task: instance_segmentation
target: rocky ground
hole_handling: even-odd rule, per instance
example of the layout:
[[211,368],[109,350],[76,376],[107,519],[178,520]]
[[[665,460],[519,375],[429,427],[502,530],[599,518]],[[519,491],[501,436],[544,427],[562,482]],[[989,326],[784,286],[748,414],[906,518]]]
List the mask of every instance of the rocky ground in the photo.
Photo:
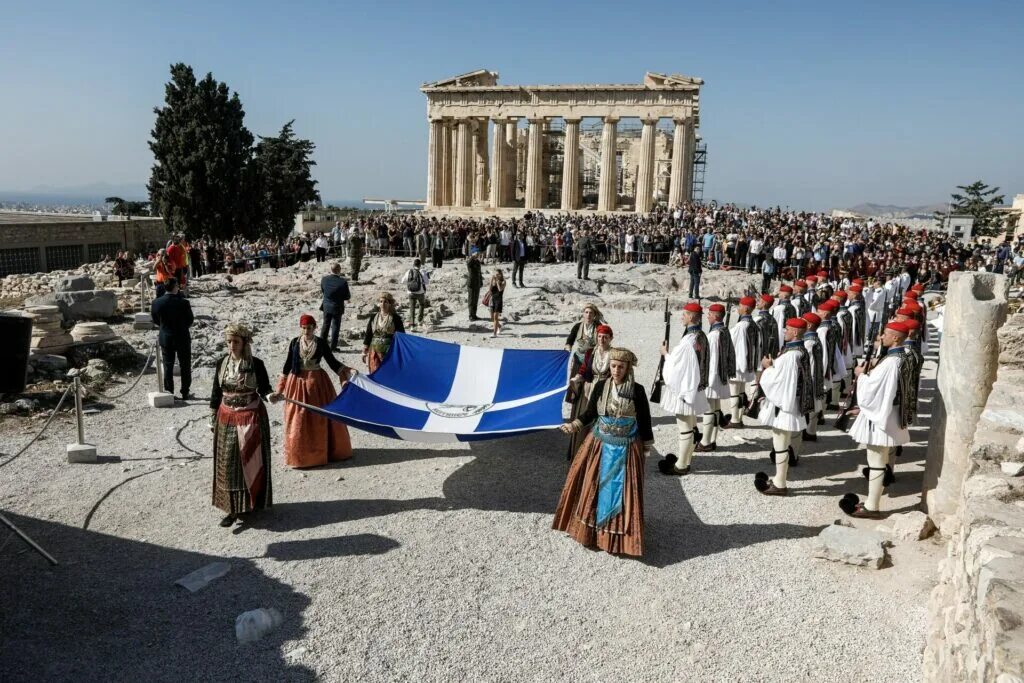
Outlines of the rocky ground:
[[[0,526],[0,670],[5,680],[493,680],[766,680],[919,681],[928,601],[942,547],[933,541],[896,541],[886,565],[879,571],[814,558],[814,537],[840,515],[836,501],[846,491],[864,492],[862,455],[845,435],[827,428],[791,474],[795,496],[765,499],[753,490],[753,473],[769,469],[767,431],[757,426],[723,433],[716,453],[697,456],[694,475],[681,479],[662,477],[652,455],[646,469],[646,556],[640,560],[621,559],[583,548],[549,527],[566,471],[566,437],[554,432],[472,444],[425,446],[353,432],[354,459],[312,471],[288,470],[280,455],[282,407],[269,407],[274,431],[274,509],[251,525],[222,530],[210,499],[211,440],[202,399],[161,411],[145,407],[145,392],[156,388],[153,374],[117,401],[89,400],[85,430],[102,457],[96,465],[68,465],[63,447],[76,439],[73,419],[63,413],[23,456],[12,458],[42,425],[41,417],[0,416],[0,509],[62,562],[54,569]],[[677,311],[684,299],[686,275],[655,266],[594,266],[590,282],[577,282],[569,264],[527,268],[527,288],[506,290],[506,330],[495,340],[484,324],[468,324],[462,286],[465,268],[451,262],[432,274],[430,321],[421,332],[445,340],[485,346],[558,349],[584,301],[596,301],[616,331],[616,343],[634,349],[642,360],[636,377],[648,384],[654,374],[666,295]],[[276,372],[301,312],[316,312],[322,263],[194,282],[196,395],[206,397],[225,322],[238,318],[256,326],[255,352]],[[372,258],[353,287],[354,300],[344,322],[344,362],[357,366],[369,303],[384,288],[403,300],[402,261]],[[927,363],[921,426],[903,456],[887,507],[907,511],[918,503],[935,358]],[[260,641],[240,646],[233,630],[237,614],[260,607],[277,608],[284,622]],[[735,297],[754,281],[741,273],[707,272],[703,295]],[[173,582],[215,560],[229,563],[231,571],[194,595]],[[675,450],[674,419],[655,409],[656,451]],[[140,352],[147,355],[155,336],[122,322],[111,326]],[[134,378],[117,376],[102,389],[111,395],[127,389]]]

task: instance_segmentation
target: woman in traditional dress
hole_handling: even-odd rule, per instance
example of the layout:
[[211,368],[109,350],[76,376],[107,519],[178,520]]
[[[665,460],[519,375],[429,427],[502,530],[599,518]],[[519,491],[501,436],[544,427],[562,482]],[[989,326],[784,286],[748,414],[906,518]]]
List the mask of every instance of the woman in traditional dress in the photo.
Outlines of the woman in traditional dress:
[[[300,317],[301,335],[291,340],[288,353],[277,385],[275,397],[281,397],[318,407],[326,405],[336,397],[334,386],[326,371],[321,368],[321,361],[325,360],[343,383],[349,380],[352,370],[336,359],[325,340],[315,335],[317,323],[313,316],[305,314]],[[346,425],[289,402],[284,408],[285,427],[284,450],[286,465],[293,467],[314,467],[350,458],[353,452]]]
[[595,383],[585,410],[577,419],[562,426],[562,432],[573,434],[583,431],[586,423],[595,421],[571,464],[555,515],[553,529],[565,531],[581,544],[599,548],[613,554],[640,556],[643,552],[643,492],[644,458],[653,442],[651,419],[645,388],[633,380],[633,369],[637,359],[631,351],[617,348],[610,351],[610,378]]
[[[596,382],[608,378],[610,374],[609,363],[613,332],[609,325],[597,325],[596,331],[597,345],[586,353],[583,363],[579,367],[576,374],[570,378],[569,391],[573,397],[569,420],[576,419],[585,408],[588,402],[593,387]],[[584,437],[584,433],[578,433],[572,437],[567,459],[571,459],[582,443]]]
[[488,293],[489,297],[488,305],[491,315],[493,330],[492,337],[497,337],[501,328],[500,321],[500,317],[503,311],[503,294],[507,284],[501,269],[496,269],[490,280]]
[[222,527],[230,527],[238,516],[272,506],[270,425],[263,398],[275,401],[265,364],[251,353],[252,331],[242,323],[229,323],[224,332],[228,353],[217,361],[210,402],[212,427],[214,433],[213,459],[214,463],[213,505],[228,514],[219,522]]
[[364,339],[363,361],[367,364],[369,372],[372,373],[379,367],[390,348],[395,333],[405,333],[403,321],[396,311],[397,306],[393,297],[389,292],[383,292],[380,296],[378,302],[378,312],[368,321]]
[[[583,310],[581,320],[573,325],[565,343],[565,350],[572,352],[569,368],[569,378],[575,377],[586,358],[586,354],[592,350],[597,344],[597,327],[605,322],[601,313],[594,303],[587,303]],[[571,403],[571,397],[567,394],[566,401]]]

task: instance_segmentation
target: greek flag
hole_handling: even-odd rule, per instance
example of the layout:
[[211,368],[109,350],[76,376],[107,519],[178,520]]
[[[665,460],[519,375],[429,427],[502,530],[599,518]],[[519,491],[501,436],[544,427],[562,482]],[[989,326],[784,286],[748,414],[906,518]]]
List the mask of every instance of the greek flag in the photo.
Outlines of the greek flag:
[[562,404],[567,385],[568,352],[470,347],[397,333],[381,366],[371,375],[359,374],[345,386],[335,400],[318,412],[356,428],[393,438],[430,443],[492,439],[560,427]]

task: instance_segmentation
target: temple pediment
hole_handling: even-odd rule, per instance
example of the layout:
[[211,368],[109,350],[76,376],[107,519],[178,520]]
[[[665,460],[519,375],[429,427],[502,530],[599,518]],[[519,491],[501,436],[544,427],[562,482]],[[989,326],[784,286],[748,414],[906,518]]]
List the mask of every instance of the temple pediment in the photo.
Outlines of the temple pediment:
[[644,85],[648,87],[669,87],[692,86],[700,86],[704,84],[703,79],[679,74],[673,74],[669,75],[650,72],[646,72],[644,79]]
[[460,75],[430,83],[423,84],[422,88],[460,87],[483,86],[493,86],[497,85],[499,74],[495,72],[484,69],[480,69]]

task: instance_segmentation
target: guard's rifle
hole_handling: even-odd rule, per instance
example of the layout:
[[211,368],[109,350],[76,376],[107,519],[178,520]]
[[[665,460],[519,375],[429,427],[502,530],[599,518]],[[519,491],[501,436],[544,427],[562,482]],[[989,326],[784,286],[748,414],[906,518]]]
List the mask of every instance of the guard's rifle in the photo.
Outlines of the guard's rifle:
[[733,305],[733,303],[727,299],[726,310],[724,320],[724,326],[728,331],[730,323],[731,312]]
[[[859,376],[855,373],[851,383],[850,390],[842,407],[836,418],[834,425],[837,429],[844,432],[849,429],[852,418],[858,414],[859,410],[856,392]],[[866,374],[870,369],[873,358],[876,348],[876,344],[872,343],[869,347],[868,351],[864,359],[863,364]],[[880,340],[878,345],[880,348]]]
[[[650,403],[661,403],[661,397],[662,387],[664,383],[663,374],[663,370],[665,362],[665,356],[661,355],[652,388],[650,398]],[[664,342],[667,344],[670,338],[671,316],[668,298],[665,299],[664,320],[665,327],[664,336]]]

